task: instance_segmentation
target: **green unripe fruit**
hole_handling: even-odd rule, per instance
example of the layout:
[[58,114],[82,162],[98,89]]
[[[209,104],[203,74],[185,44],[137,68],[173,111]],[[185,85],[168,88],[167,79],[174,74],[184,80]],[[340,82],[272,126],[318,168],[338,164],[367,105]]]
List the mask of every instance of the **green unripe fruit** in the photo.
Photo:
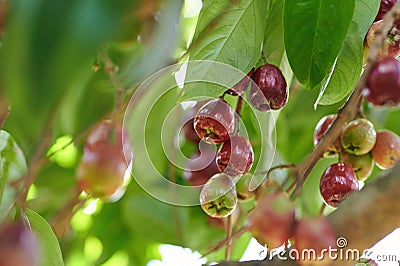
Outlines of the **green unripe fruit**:
[[342,133],[341,137],[341,141],[342,145],[346,152],[356,155],[362,155],[367,153],[372,150],[375,144],[376,138],[376,132],[373,125],[369,120],[362,118],[351,121],[348,125],[346,125]]
[[229,216],[234,210],[237,204],[237,196],[236,191],[235,184],[231,177],[223,173],[218,173],[211,177],[203,187],[200,193],[200,203],[202,208],[209,216],[218,218],[225,217]]
[[253,175],[249,173],[246,174],[240,177],[239,181],[236,183],[236,187],[237,197],[239,201],[247,201],[254,197],[255,193],[255,190],[251,191],[249,190],[249,186],[252,179]]
[[342,156],[343,161],[347,163],[352,166],[356,175],[356,178],[361,181],[364,180],[370,176],[373,170],[374,162],[370,153],[365,154],[359,156],[346,153],[345,152]]

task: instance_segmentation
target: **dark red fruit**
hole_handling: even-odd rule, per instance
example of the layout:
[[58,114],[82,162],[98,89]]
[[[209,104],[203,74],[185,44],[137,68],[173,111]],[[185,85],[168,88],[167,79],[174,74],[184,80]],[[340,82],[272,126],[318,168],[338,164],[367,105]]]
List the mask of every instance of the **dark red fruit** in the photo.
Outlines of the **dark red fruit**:
[[377,15],[374,21],[382,20],[384,16],[394,5],[398,0],[381,0],[380,5],[380,7]]
[[233,96],[243,95],[243,94],[247,89],[249,85],[255,69],[253,67],[248,74],[241,80],[230,89],[225,92],[227,94],[229,94]]
[[363,92],[363,94],[367,100],[369,102],[374,105],[379,106],[385,105],[396,106],[400,103],[400,63],[395,59],[391,57],[386,57],[375,64],[372,70],[367,79],[366,86]]
[[219,170],[231,176],[237,176],[242,175],[248,172],[252,166],[254,157],[252,147],[249,141],[245,138],[241,136],[232,136],[229,140],[223,143],[217,155],[216,159]]
[[[325,116],[320,119],[315,128],[314,132],[313,143],[314,141],[314,146],[317,146],[323,137],[326,132],[330,127],[337,116],[336,114],[331,114]],[[338,151],[335,145],[331,144],[324,153],[324,157],[331,157],[337,155]]]
[[203,141],[210,143],[220,144],[228,140],[233,133],[235,129],[235,111],[223,100],[219,99],[215,99],[208,102],[200,108],[194,119],[194,127],[197,134]]
[[379,168],[383,169],[387,169],[393,167],[396,162],[400,159],[400,137],[395,133],[388,130],[382,130],[377,132],[377,137],[375,145],[371,153],[374,160]]
[[346,152],[356,155],[362,155],[367,153],[371,151],[375,144],[376,138],[376,132],[372,123],[368,120],[363,118],[359,118],[352,121],[345,126],[341,135],[341,143]]
[[[333,228],[329,222],[325,217],[314,217],[316,218],[303,219],[299,221],[296,225],[294,233],[294,244],[293,248],[297,250],[299,255],[298,259],[300,264],[309,265],[326,265],[329,261],[329,257],[327,256],[322,260],[318,257],[322,254],[323,250],[330,250],[330,248],[336,248],[336,241],[337,237],[335,232]],[[306,252],[310,250],[314,252]]]
[[85,144],[84,151],[78,170],[77,176],[79,188],[94,197],[107,198],[113,195],[117,190],[123,186],[125,172],[133,156],[132,148],[127,134],[122,127],[111,123],[111,121],[102,121],[90,132]]
[[5,266],[39,266],[40,254],[39,255],[38,243],[36,238],[33,234],[28,227],[27,227],[21,222],[11,223],[3,224],[0,228],[0,265]]
[[295,208],[293,202],[290,201],[287,194],[283,192],[275,192],[263,198],[258,202],[253,210],[248,214],[248,222],[249,230],[261,245],[267,245],[269,249],[277,248],[286,242],[292,236],[295,224]]
[[237,196],[236,191],[235,184],[231,177],[223,173],[219,173],[210,178],[207,182],[203,187],[200,193],[200,203],[202,208],[209,216],[218,218],[230,216],[236,207],[237,203]]
[[254,108],[263,112],[271,110],[279,110],[283,108],[287,101],[288,97],[288,93],[287,84],[285,79],[281,71],[277,66],[270,64],[265,64],[257,69],[254,73],[253,78],[255,84],[252,84],[250,91],[249,98],[250,102]]
[[195,186],[199,186],[203,185],[207,182],[210,177],[219,172],[219,170],[216,161],[216,150],[215,145],[205,144],[202,147],[201,151],[195,152],[191,157],[185,169],[183,174],[185,179],[187,180],[190,185]]
[[182,129],[185,139],[189,141],[195,143],[199,143],[200,139],[196,132],[194,128],[194,118],[198,111],[205,103],[205,101],[201,101],[201,102],[196,103],[196,105],[185,112],[183,118],[184,125],[183,125]]
[[333,207],[337,207],[340,202],[350,193],[354,191],[357,191],[359,187],[355,172],[352,167],[348,164],[343,162],[338,162],[340,163],[333,164],[328,167],[322,176],[320,183],[320,191],[323,198],[325,202],[329,205]]

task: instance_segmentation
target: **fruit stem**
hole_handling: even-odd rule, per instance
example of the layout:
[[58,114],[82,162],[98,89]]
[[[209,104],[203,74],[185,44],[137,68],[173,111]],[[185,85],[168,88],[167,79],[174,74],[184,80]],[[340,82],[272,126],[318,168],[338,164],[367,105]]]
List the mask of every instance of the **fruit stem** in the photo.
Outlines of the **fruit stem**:
[[323,216],[324,211],[326,208],[326,204],[324,203],[322,203],[322,205],[320,209],[319,215],[322,216]]
[[[222,248],[227,244],[228,240],[227,238],[224,238],[216,244],[214,248],[211,249],[202,255],[201,258],[203,258],[221,249]],[[231,237],[231,241],[232,241],[242,236],[243,234],[249,230],[249,225],[245,225],[245,226],[232,233]]]
[[366,81],[372,69],[377,57],[377,51],[384,45],[385,37],[385,33],[389,31],[394,20],[399,15],[400,7],[400,2],[397,2],[389,12],[384,17],[381,31],[377,32],[377,36],[371,48],[371,51],[369,55],[365,69],[352,93],[342,108],[338,112],[338,114],[331,126],[326,132],[324,137],[315,148],[313,152],[300,164],[294,169],[293,173],[297,179],[297,183],[296,188],[292,196],[293,199],[297,197],[300,193],[303,185],[306,179],[309,175],[316,164],[330,144],[334,142],[338,138],[345,123],[357,117],[359,110],[360,97],[362,100],[362,92],[365,87]]
[[243,98],[240,96],[239,95],[237,102],[236,108],[236,112],[240,118],[241,115],[241,113],[243,102]]
[[116,113],[113,113],[115,117],[114,121],[119,121],[118,117],[118,113],[122,110],[124,101],[124,88],[117,74],[119,70],[118,66],[114,64],[110,57],[108,55],[104,48],[99,51],[99,55],[102,60],[104,64],[105,72],[109,77],[112,84],[114,88],[114,95],[115,101],[114,112]]

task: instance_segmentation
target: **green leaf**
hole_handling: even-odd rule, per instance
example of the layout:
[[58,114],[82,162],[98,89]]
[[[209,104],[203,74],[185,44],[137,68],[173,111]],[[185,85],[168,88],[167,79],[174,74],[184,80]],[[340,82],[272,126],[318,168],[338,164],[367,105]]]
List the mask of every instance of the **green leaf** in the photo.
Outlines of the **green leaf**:
[[24,155],[19,147],[12,137],[7,131],[1,130],[0,133],[0,222],[4,219],[16,201],[17,191],[22,188],[23,182],[17,184],[18,181],[26,174],[27,170],[27,166]]
[[297,79],[308,88],[313,88],[322,81],[331,69],[343,43],[349,28],[355,5],[355,0],[337,0],[333,1],[319,0],[286,0],[284,6],[284,37],[286,50],[290,65]]
[[40,243],[41,256],[42,262],[41,266],[56,266],[54,265],[60,266],[64,265],[62,254],[58,241],[55,235],[50,226],[45,219],[32,210],[28,209],[25,212],[29,220],[32,230],[37,237]]
[[[219,0],[206,0],[201,11],[199,17],[190,54],[190,60],[205,60],[216,61],[227,64],[247,74],[260,58],[264,35],[262,34],[265,30],[266,19],[268,11],[268,1],[262,0],[247,0],[241,1]],[[184,95],[188,98],[198,96],[217,96],[227,89],[221,86],[216,87],[204,82],[200,82],[190,86],[185,86]],[[187,71],[189,74],[194,73],[198,70],[189,66]]]
[[[351,92],[359,79],[362,67],[363,57],[363,46],[364,38],[378,11],[380,4],[380,0],[356,0],[355,5],[355,10],[348,33],[339,55],[332,76],[328,75],[323,82],[320,95],[317,104],[324,105],[330,105],[341,101]],[[324,86],[327,81],[329,82],[326,87]]]
[[278,66],[280,65],[285,51],[284,43],[283,16],[283,9],[284,1],[280,0],[274,0],[271,7],[267,20],[265,34],[265,38],[263,50],[267,62]]

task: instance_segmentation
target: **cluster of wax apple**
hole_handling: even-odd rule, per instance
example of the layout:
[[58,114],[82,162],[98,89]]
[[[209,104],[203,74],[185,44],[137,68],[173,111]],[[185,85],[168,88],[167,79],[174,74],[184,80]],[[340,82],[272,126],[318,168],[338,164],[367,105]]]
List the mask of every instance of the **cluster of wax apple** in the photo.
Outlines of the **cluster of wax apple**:
[[104,120],[99,123],[92,129],[87,138],[85,143],[83,155],[77,173],[78,187],[91,196],[107,199],[119,193],[123,187],[125,173],[129,164],[133,158],[133,152],[127,132],[123,129],[121,125],[113,123],[111,120]]
[[[365,118],[357,118],[344,126],[340,138],[329,146],[324,155],[326,157],[339,155],[339,162],[328,167],[321,179],[320,186],[321,194],[327,204],[334,207],[351,192],[358,189],[358,180],[362,181],[369,177],[373,169],[374,163],[381,169],[387,169],[393,166],[400,157],[400,137],[393,132],[385,129],[376,131],[373,124]],[[400,105],[400,64],[396,59],[389,57],[385,57],[376,62],[366,81],[366,87],[363,92],[367,101],[374,106],[389,106],[391,107]],[[317,145],[335,119],[337,115],[327,115],[320,120],[315,128],[314,137],[314,144]]]
[[[183,127],[183,131],[187,140],[197,143],[201,142],[200,151],[193,154],[184,172],[184,176],[191,185],[203,185],[200,196],[200,202],[204,211],[212,217],[222,218],[232,214],[237,204],[237,198],[247,200],[249,196],[248,186],[249,178],[245,175],[252,167],[254,156],[251,143],[246,137],[235,134],[237,130],[238,115],[232,107],[222,98],[199,103],[186,113],[187,122]],[[254,70],[254,69],[246,76],[225,93],[235,96],[243,97],[250,84],[250,90],[248,96],[250,104],[255,108],[261,111],[279,110],[286,104],[288,96],[286,80],[279,68],[271,64],[266,64]],[[221,145],[216,155],[214,145]]]
[[22,220],[18,220],[13,222],[5,221],[0,227],[0,265],[21,266],[40,266],[40,252],[38,242],[36,237],[27,225],[26,226]]

